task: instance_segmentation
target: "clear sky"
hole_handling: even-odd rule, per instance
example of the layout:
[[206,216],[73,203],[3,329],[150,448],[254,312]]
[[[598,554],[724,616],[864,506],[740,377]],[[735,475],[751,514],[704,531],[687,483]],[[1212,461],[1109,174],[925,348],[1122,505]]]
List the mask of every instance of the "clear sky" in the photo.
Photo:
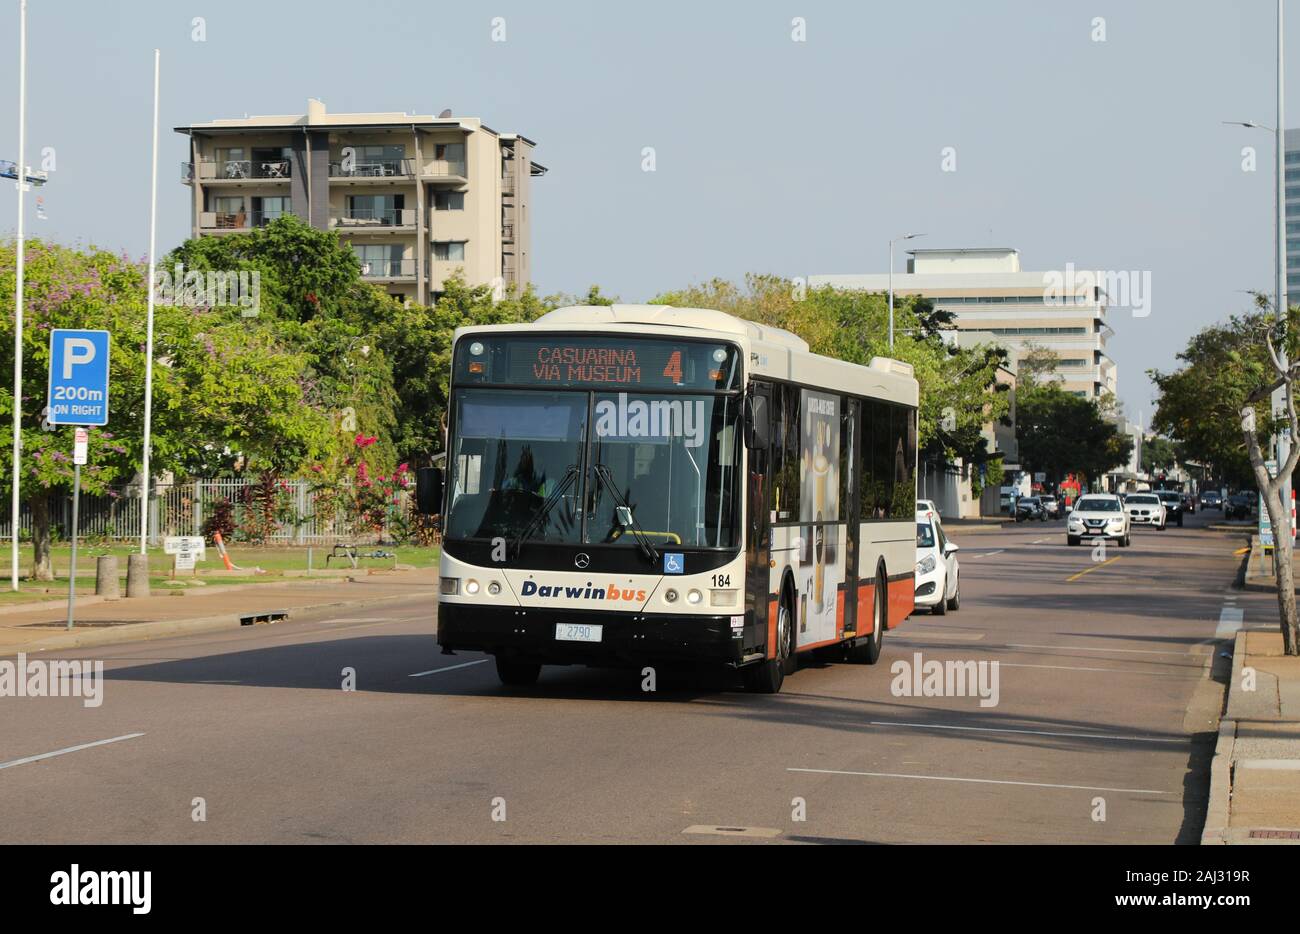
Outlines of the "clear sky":
[[[1116,312],[1111,347],[1127,412],[1134,420],[1153,411],[1146,368],[1166,368],[1194,330],[1246,306],[1245,289],[1272,289],[1272,135],[1223,126],[1221,120],[1274,121],[1274,3],[1270,0],[1027,1],[578,3],[238,0],[29,0],[29,163],[51,145],[57,158],[36,235],[147,252],[152,49],[163,50],[158,247],[163,252],[188,235],[189,205],[179,172],[188,147],[172,126],[249,114],[303,113],[307,97],[320,97],[331,111],[455,112],[537,140],[536,159],[551,169],[533,188],[534,277],[540,292],[579,292],[593,283],[629,302],[712,276],[736,279],[749,271],[786,275],[885,271],[889,236],[920,230],[926,247],[1014,246],[1029,270],[1064,267],[1151,272],[1151,313],[1146,319]],[[16,157],[17,1],[0,8],[4,93],[0,95],[0,158]],[[1300,58],[1292,54],[1287,94],[1300,127]],[[14,190],[0,185],[0,232],[14,228]],[[1289,9],[1288,46],[1300,54],[1300,3]],[[1258,149],[1259,171],[1243,172],[1241,148]],[[943,147],[956,147],[957,171],[941,171]],[[506,42],[492,42],[492,18],[505,18]],[[643,147],[654,147],[656,172],[642,172]],[[806,22],[806,42],[791,41],[794,17]],[[206,42],[192,41],[193,18],[205,19]],[[1095,17],[1105,18],[1105,42],[1093,41]]]

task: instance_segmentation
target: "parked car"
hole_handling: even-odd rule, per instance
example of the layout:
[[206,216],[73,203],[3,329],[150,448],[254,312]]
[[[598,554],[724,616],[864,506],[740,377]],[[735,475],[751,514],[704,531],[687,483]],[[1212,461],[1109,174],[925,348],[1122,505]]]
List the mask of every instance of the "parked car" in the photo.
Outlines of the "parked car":
[[1222,496],[1218,490],[1208,490],[1201,494],[1200,499],[1200,504],[1203,509],[1223,509],[1223,503]]
[[917,556],[915,568],[915,584],[914,605],[919,609],[928,608],[933,615],[943,615],[950,610],[957,611],[960,606],[960,571],[956,554],[960,547],[947,538],[937,512],[917,510]]
[[1077,546],[1083,538],[1099,537],[1115,541],[1120,547],[1126,547],[1131,543],[1129,519],[1118,496],[1111,494],[1086,494],[1079,499],[1067,522],[1067,545]]
[[1042,494],[1039,498],[1044,507],[1048,518],[1055,519],[1060,519],[1062,512],[1062,505],[1060,499],[1054,494]]
[[1021,497],[1016,506],[1015,521],[1019,522],[1027,520],[1034,520],[1045,521],[1047,517],[1043,504],[1038,496]]
[[1254,511],[1256,504],[1256,495],[1252,493],[1238,492],[1228,497],[1224,504],[1224,519],[1248,519]]
[[1173,523],[1180,527],[1184,526],[1184,510],[1182,494],[1174,490],[1158,490],[1154,492],[1166,507],[1166,523]]
[[1167,524],[1167,511],[1161,499],[1155,493],[1130,493],[1123,500],[1123,505],[1131,526],[1142,525],[1154,527],[1159,531],[1164,531]]

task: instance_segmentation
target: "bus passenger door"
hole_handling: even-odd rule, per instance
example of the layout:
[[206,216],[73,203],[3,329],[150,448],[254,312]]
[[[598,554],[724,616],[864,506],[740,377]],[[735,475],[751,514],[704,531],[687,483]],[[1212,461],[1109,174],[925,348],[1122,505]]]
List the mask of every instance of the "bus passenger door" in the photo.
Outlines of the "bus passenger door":
[[763,651],[766,647],[768,624],[768,599],[770,579],[769,563],[771,551],[770,491],[772,476],[771,442],[774,436],[771,383],[754,382],[750,393],[765,413],[768,422],[767,445],[748,449],[745,479],[746,513],[746,576],[745,589],[747,613],[744,643],[746,651]]
[[857,441],[859,418],[859,400],[849,398],[844,412],[840,443],[842,474],[840,480],[846,527],[845,584],[843,630],[855,631],[858,604],[859,546],[860,529],[859,518],[859,495],[860,450]]

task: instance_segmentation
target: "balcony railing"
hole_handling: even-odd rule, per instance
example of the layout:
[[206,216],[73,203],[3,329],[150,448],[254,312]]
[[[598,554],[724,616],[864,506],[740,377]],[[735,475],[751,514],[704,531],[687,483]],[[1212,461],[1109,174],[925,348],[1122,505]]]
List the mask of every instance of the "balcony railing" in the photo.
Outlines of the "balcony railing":
[[331,162],[329,168],[329,177],[346,178],[366,178],[409,177],[414,175],[414,162],[410,159],[345,162]]
[[429,177],[447,177],[462,178],[466,177],[466,164],[464,160],[443,160],[435,159],[425,162],[422,174]]
[[508,242],[513,242],[514,238],[514,223],[506,223],[502,225],[502,239]]
[[413,278],[416,273],[416,264],[414,259],[366,260],[362,259],[362,276],[368,278]]
[[516,185],[515,175],[511,174],[502,175],[501,184],[502,195],[512,195],[515,193]]
[[335,212],[331,217],[332,225],[341,228],[356,228],[363,229],[381,227],[405,227],[414,226],[416,222],[415,211],[411,209],[389,209],[385,210],[369,209],[353,209],[343,212]]
[[278,179],[287,179],[291,177],[291,163],[287,160],[231,160],[201,161],[197,163],[182,163],[182,181],[191,181],[196,177],[201,180]]
[[201,229],[219,229],[244,230],[263,227],[275,219],[293,213],[288,211],[276,211],[272,212],[258,211],[251,212],[201,212],[199,224]]

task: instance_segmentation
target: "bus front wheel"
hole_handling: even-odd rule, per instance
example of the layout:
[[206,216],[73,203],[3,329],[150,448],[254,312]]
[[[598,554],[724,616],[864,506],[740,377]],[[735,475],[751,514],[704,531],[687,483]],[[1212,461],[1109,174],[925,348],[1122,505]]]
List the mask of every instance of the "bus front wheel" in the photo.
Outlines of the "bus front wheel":
[[531,663],[508,659],[498,655],[496,659],[496,666],[499,679],[504,685],[513,686],[526,686],[534,684],[538,679],[541,667],[540,663]]
[[776,657],[762,661],[742,669],[742,679],[747,690],[756,693],[774,694],[780,692],[787,669],[792,668],[794,628],[788,602],[784,597],[779,605],[776,633]]

